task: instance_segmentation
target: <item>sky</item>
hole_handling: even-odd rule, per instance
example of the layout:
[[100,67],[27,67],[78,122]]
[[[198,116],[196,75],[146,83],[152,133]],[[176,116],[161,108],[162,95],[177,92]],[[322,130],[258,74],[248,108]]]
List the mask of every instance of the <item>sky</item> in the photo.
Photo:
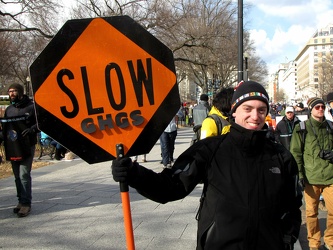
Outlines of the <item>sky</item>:
[[324,27],[333,22],[333,0],[255,0],[243,0],[243,5],[251,4],[252,7],[248,10],[244,7],[244,16],[243,21],[245,29],[249,31],[251,40],[253,40],[256,50],[258,56],[267,63],[269,73],[272,74],[276,72],[280,63],[285,63],[294,60],[297,55],[316,31],[318,29]]

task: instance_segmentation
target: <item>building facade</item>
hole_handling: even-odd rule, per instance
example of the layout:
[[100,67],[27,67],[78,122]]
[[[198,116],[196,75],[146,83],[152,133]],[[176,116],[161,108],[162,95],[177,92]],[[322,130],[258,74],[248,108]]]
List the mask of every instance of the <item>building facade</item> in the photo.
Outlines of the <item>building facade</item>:
[[283,89],[286,95],[286,102],[290,104],[300,102],[306,103],[308,98],[315,96],[323,98],[328,92],[332,91],[329,86],[331,86],[327,79],[325,77],[323,70],[325,64],[329,63],[328,60],[330,60],[330,66],[332,69],[333,41],[333,23],[323,28],[317,30],[298,54],[294,60],[288,63],[280,64],[279,68],[276,74],[277,79],[276,81],[278,90]]

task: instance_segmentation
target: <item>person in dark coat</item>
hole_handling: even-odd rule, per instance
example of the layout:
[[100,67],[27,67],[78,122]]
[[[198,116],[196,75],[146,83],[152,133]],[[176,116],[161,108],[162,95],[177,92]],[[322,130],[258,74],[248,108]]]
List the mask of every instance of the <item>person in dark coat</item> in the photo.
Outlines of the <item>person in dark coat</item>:
[[275,140],[283,145],[286,149],[290,150],[290,144],[291,138],[295,125],[301,122],[295,114],[294,112],[294,108],[290,106],[291,107],[287,107],[285,111],[286,111],[284,116],[280,122],[278,123],[274,132],[275,136]]
[[193,109],[193,113],[192,111],[194,125],[200,125],[207,116],[208,115],[211,108],[208,102],[209,97],[208,96],[207,94],[203,94],[200,96],[200,100],[198,104]]
[[126,182],[144,196],[159,203],[165,203],[181,199],[190,194],[199,182],[203,181],[204,185],[201,203],[198,213],[197,250],[205,249],[242,250],[278,250],[293,249],[293,245],[298,236],[301,222],[301,215],[302,195],[299,189],[295,184],[298,180],[298,172],[297,165],[290,152],[281,145],[273,142],[266,138],[267,126],[264,121],[269,110],[268,95],[262,85],[255,82],[249,81],[240,84],[234,93],[232,100],[231,112],[235,121],[230,121],[231,125],[229,133],[200,140],[180,155],[171,169],[164,169],[160,174],[131,161],[128,157],[112,161],[112,172],[114,180],[118,182]]
[[24,89],[22,85],[18,84],[11,84],[8,89],[9,96],[11,105],[6,108],[4,116],[1,120],[2,124],[2,137],[4,141],[6,159],[11,161],[12,169],[14,174],[18,200],[18,205],[12,210],[20,217],[25,217],[30,213],[32,196],[32,184],[31,171],[35,150],[35,146],[37,142],[37,129],[34,105],[27,95],[24,95]]
[[304,107],[304,105],[301,101],[300,103],[297,103],[295,107],[295,114],[296,116],[301,115],[305,115],[309,116],[309,112],[307,107]]

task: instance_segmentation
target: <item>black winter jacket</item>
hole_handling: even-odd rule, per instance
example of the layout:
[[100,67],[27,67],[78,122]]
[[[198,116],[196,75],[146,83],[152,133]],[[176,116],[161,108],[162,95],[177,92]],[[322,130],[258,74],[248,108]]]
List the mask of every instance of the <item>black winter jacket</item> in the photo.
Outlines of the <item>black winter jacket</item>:
[[[29,97],[23,94],[23,98],[19,102],[12,104],[7,107],[5,111],[4,118],[1,119],[3,132],[2,132],[6,151],[6,155],[7,159],[10,159],[10,156],[13,152],[13,146],[15,151],[15,147],[21,147],[22,156],[28,156],[31,152],[30,147],[34,146],[37,142],[37,131],[38,133],[35,111],[33,101],[29,99]],[[30,131],[25,138],[21,136],[22,132],[29,127]]]
[[290,146],[291,138],[295,125],[299,124],[301,122],[296,115],[292,121],[291,121],[286,118],[286,116],[284,116],[281,121],[277,124],[275,131],[275,140],[283,145],[286,149],[290,150]]
[[283,235],[292,235],[297,238],[301,222],[301,214],[300,210],[302,195],[297,189],[297,165],[291,154],[283,146],[266,139],[266,131],[253,131],[245,129],[232,122],[231,131],[225,135],[207,138],[196,143],[183,153],[176,161],[172,169],[165,169],[160,173],[156,173],[134,163],[129,174],[129,185],[135,188],[144,196],[157,202],[164,203],[182,198],[189,194],[201,180],[207,185],[207,189],[198,224],[197,249],[250,250],[259,250],[263,249],[278,250],[284,250]]

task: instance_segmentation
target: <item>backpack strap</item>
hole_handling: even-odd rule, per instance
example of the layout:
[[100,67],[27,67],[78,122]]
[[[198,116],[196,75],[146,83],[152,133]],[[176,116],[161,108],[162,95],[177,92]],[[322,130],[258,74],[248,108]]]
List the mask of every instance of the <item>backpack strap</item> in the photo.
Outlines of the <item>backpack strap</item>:
[[300,134],[301,138],[301,146],[302,152],[304,151],[304,147],[306,134],[307,132],[306,128],[305,121],[302,121],[298,124],[300,124],[300,130],[297,132]]
[[216,134],[221,135],[223,127],[228,125],[230,124],[227,120],[216,114],[212,114],[208,116],[208,117],[212,118],[215,122],[218,129],[218,133]]

